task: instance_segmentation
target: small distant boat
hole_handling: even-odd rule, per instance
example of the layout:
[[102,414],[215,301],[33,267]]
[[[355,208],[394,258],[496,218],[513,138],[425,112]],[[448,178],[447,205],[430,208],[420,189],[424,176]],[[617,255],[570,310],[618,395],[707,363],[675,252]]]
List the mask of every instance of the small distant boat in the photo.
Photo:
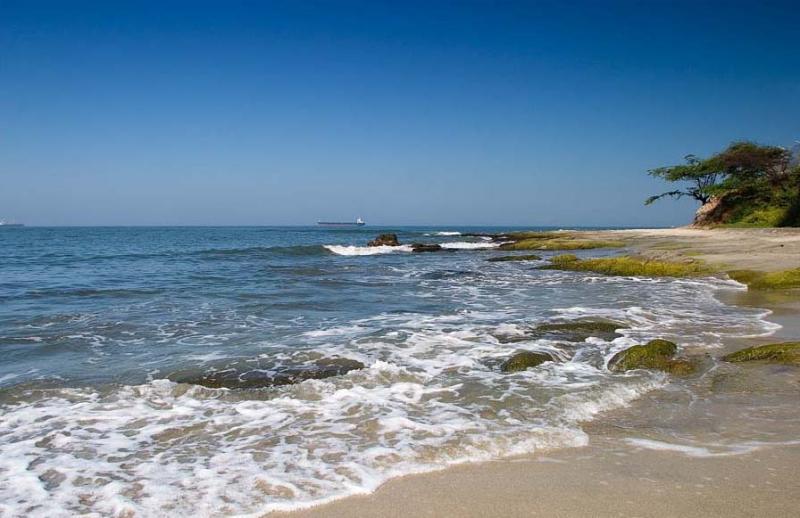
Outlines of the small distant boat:
[[25,225],[24,224],[11,221],[4,220],[0,220],[0,227],[22,227]]
[[360,217],[354,222],[336,222],[318,221],[318,225],[322,226],[339,227],[344,227],[363,226],[367,223]]

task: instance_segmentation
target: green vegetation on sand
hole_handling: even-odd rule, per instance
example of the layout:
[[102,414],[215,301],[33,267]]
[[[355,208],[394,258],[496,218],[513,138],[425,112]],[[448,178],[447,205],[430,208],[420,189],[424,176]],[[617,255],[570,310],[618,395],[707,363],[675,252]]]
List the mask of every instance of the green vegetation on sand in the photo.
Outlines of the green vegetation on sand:
[[570,238],[530,238],[503,244],[498,248],[501,250],[581,250],[603,248],[617,248],[626,246],[623,241],[600,240],[572,239]]
[[760,272],[749,270],[735,270],[727,272],[730,278],[747,285],[749,289],[758,290],[788,289],[793,288],[800,288],[800,268],[775,272]]
[[636,345],[616,354],[609,362],[609,369],[615,372],[623,372],[635,369],[654,369],[664,371],[672,374],[683,375],[690,374],[696,370],[695,364],[685,359],[675,359],[677,348],[676,344],[667,340],[655,339],[643,345]]
[[673,262],[652,260],[627,256],[605,258],[579,259],[570,253],[552,258],[550,265],[542,266],[541,269],[549,269],[592,272],[607,275],[630,276],[665,277],[690,277],[710,273],[710,270],[697,261],[683,262]]
[[726,355],[722,359],[729,362],[764,361],[783,363],[791,363],[800,364],[800,342],[787,342],[751,347]]

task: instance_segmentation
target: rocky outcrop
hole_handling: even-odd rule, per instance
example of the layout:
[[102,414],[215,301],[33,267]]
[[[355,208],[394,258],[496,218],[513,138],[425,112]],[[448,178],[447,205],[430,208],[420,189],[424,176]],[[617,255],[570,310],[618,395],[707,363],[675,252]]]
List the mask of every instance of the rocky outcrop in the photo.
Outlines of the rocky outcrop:
[[730,201],[730,196],[715,196],[696,210],[692,226],[702,227],[722,224],[728,222],[735,208],[735,204]]
[[380,246],[400,246],[400,242],[399,242],[396,234],[392,233],[379,234],[375,239],[368,242],[367,246],[373,247]]
[[500,367],[501,371],[508,373],[522,371],[532,367],[535,367],[545,362],[555,360],[551,355],[542,352],[524,351],[520,351],[511,356],[509,359],[502,363]]

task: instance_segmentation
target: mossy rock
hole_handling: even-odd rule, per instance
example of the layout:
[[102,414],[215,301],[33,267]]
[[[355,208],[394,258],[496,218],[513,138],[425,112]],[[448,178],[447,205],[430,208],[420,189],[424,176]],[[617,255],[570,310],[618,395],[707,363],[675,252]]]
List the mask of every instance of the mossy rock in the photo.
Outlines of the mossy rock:
[[554,361],[554,359],[551,355],[542,352],[524,351],[520,351],[511,356],[510,358],[502,363],[500,367],[501,371],[509,373],[514,372],[523,371],[529,368],[537,366],[548,361]]
[[687,376],[696,372],[698,368],[698,362],[683,358],[668,360],[660,370],[661,370],[670,374],[678,376]]
[[765,361],[777,363],[789,363],[800,364],[800,342],[787,342],[750,347],[727,355],[722,358],[725,361],[730,362]]
[[605,275],[659,277],[691,277],[710,273],[710,270],[697,261],[679,262],[659,261],[626,256],[605,258],[583,259],[572,258],[575,256],[565,255],[567,256],[556,256],[550,265],[542,266],[541,269],[548,269],[591,272]]
[[541,256],[531,254],[529,255],[521,255],[507,256],[493,257],[488,259],[489,262],[502,262],[521,261],[525,261],[542,260]]
[[727,272],[728,276],[732,279],[747,285],[748,289],[757,290],[764,290],[785,289],[800,288],[800,268],[774,272],[760,272],[749,270],[734,270]]
[[608,364],[609,370],[616,372],[623,372],[635,369],[652,369],[659,370],[676,375],[687,375],[697,371],[697,364],[687,359],[674,359],[677,352],[677,345],[671,341],[656,339],[642,345],[636,345],[614,355]]
[[627,326],[623,323],[607,320],[573,320],[575,321],[548,323],[538,325],[534,330],[534,334],[539,337],[565,340],[575,342],[581,342],[590,337],[594,337],[609,341],[622,336],[616,331]]

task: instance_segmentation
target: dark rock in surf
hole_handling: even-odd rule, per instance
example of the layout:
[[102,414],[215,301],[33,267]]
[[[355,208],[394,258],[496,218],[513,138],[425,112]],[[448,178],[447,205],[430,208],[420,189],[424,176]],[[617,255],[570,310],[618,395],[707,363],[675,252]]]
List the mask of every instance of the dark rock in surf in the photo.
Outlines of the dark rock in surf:
[[208,371],[200,374],[188,372],[177,373],[168,377],[176,382],[199,385],[210,388],[247,389],[252,389],[294,384],[313,379],[317,380],[342,375],[354,370],[364,369],[364,364],[356,360],[344,358],[323,358],[307,364],[274,369],[254,363],[238,363],[222,369]]
[[492,262],[504,262],[527,261],[533,261],[543,259],[538,255],[531,254],[529,255],[519,255],[505,256],[493,257],[486,260]]
[[415,243],[411,245],[412,251],[417,253],[428,252],[437,252],[445,250],[442,246],[438,244],[433,244]]
[[502,343],[509,343],[527,341],[534,339],[544,339],[576,343],[583,342],[590,337],[595,337],[607,341],[623,336],[617,330],[628,327],[625,323],[606,320],[574,320],[570,321],[547,323],[541,324],[519,335],[494,335]]
[[388,233],[384,234],[380,234],[374,239],[368,242],[367,246],[373,247],[380,246],[400,246],[400,242],[399,242],[396,234],[392,233]]
[[520,351],[501,364],[500,369],[504,372],[516,372],[525,370],[532,367],[535,367],[547,361],[555,361],[555,359],[549,354],[541,352],[525,351]]
[[576,342],[581,342],[590,337],[594,337],[609,341],[622,336],[617,330],[628,326],[620,322],[605,320],[576,320],[572,321],[540,324],[533,331],[534,336],[540,338],[561,339]]

